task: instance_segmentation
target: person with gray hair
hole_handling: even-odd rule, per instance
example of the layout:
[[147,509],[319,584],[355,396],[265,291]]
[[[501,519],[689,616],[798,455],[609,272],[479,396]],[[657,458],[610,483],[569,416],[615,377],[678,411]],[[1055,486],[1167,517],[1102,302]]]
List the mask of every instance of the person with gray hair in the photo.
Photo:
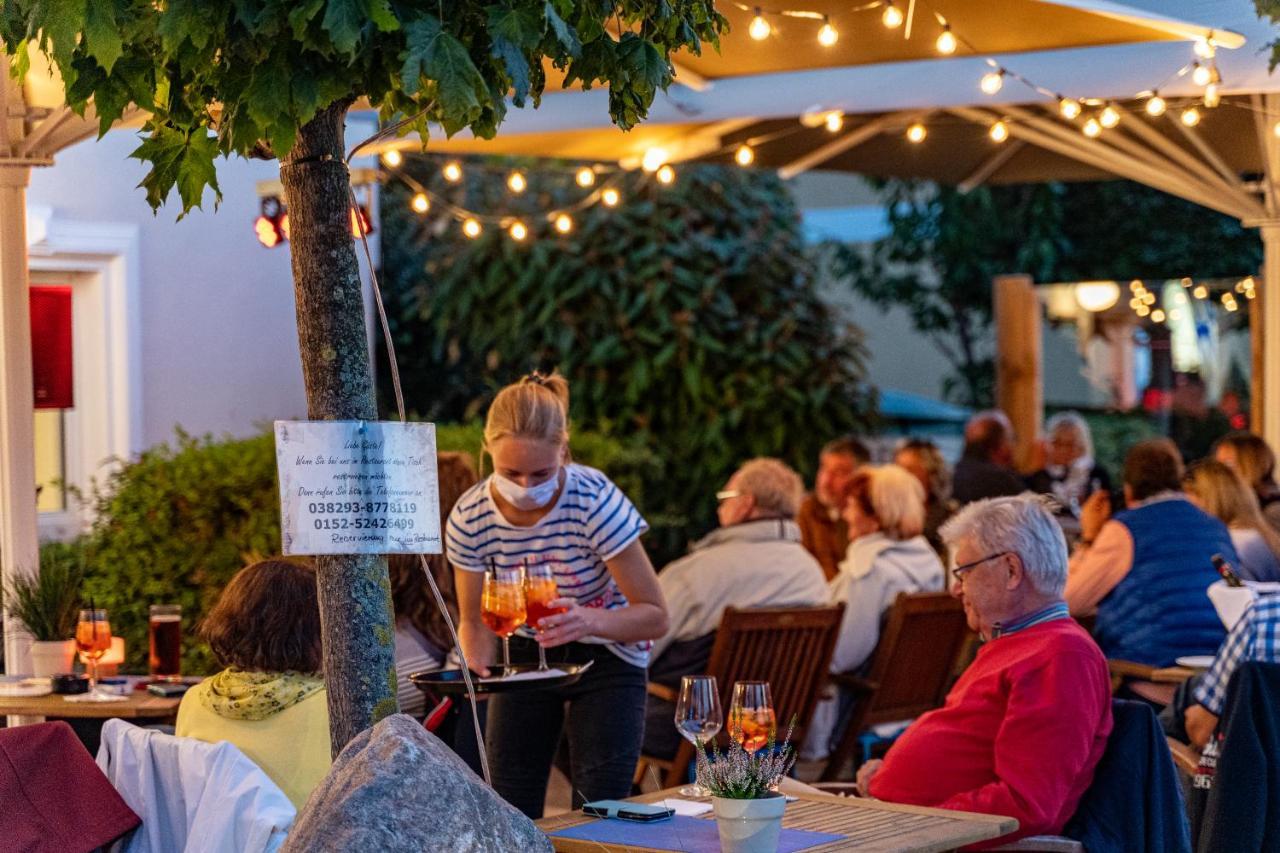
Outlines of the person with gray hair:
[[964,507],[941,531],[954,556],[951,593],[963,603],[969,626],[986,641],[939,709],[919,717],[892,746],[883,761],[866,762],[856,778],[862,792],[886,801],[1016,817],[1018,833],[1000,838],[1003,843],[1036,834],[1060,834],[1090,784],[1112,728],[1110,688],[1106,659],[1088,634],[1070,617],[1062,596],[1067,574],[1067,553],[1063,532],[1040,500],[1027,495],[983,500]]
[[[756,458],[742,465],[729,479],[724,489],[716,494],[720,527],[693,545],[689,554],[669,564],[657,577],[668,606],[669,630],[653,644],[649,680],[678,689],[681,676],[704,672],[724,608],[815,606],[826,602],[827,584],[820,563],[804,547],[795,517],[803,494],[803,482],[796,472],[778,459]],[[644,753],[661,758],[672,758],[681,740],[673,724],[674,704],[649,695],[647,702]]]
[[1075,411],[1059,412],[1047,420],[1045,428],[1046,439],[1042,444],[1045,465],[1027,477],[1028,488],[1036,493],[1051,495],[1074,516],[1079,516],[1081,508],[1088,497],[1096,491],[1111,491],[1111,481],[1106,469],[1096,463],[1090,428],[1084,418]]

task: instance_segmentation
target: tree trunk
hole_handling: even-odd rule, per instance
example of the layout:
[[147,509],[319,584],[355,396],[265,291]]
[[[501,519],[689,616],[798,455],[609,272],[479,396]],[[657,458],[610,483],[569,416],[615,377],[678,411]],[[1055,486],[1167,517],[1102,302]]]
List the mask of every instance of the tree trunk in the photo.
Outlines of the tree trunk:
[[[337,102],[300,128],[298,139],[281,168],[289,219],[298,331],[309,418],[315,420],[376,419],[377,411],[369,360],[360,276],[351,233],[349,175],[343,160],[344,118],[349,102]],[[352,738],[382,718],[397,711],[393,620],[386,560],[378,555],[317,556],[316,560],[332,750],[335,757]]]

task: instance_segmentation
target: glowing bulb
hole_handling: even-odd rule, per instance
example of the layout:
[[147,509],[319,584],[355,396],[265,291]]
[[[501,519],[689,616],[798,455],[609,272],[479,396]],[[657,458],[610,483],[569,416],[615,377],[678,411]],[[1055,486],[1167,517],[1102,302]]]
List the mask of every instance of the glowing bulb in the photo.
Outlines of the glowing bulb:
[[1149,291],[1145,291],[1141,297],[1143,302],[1147,305],[1154,305],[1156,301],[1156,296]]
[[1096,138],[1102,133],[1102,127],[1097,118],[1090,117],[1083,126],[1082,131],[1087,137]]
[[1063,97],[1059,101],[1059,108],[1061,116],[1068,120],[1073,120],[1081,114],[1082,108],[1080,103],[1077,99]]
[[1078,305],[1085,310],[1095,313],[1105,311],[1115,305],[1120,295],[1120,290],[1117,284],[1111,281],[1095,281],[1076,284],[1074,288],[1074,296]]
[[1129,300],[1129,307],[1134,310],[1135,310],[1143,305],[1142,299],[1136,297]]
[[762,16],[760,8],[756,6],[754,16],[749,25],[748,32],[749,36],[754,40],[761,41],[769,37],[772,31],[771,27],[767,20]]
[[464,221],[462,228],[464,235],[472,239],[477,238],[482,232],[482,226],[475,218],[469,218]]
[[391,168],[399,167],[403,163],[403,158],[401,154],[398,150],[393,149],[385,152],[382,156],[382,160],[385,165]]
[[1216,47],[1213,41],[1212,37],[1202,37],[1196,39],[1194,43],[1193,50],[1198,57],[1205,59],[1209,59],[1214,57],[1216,53]]
[[926,126],[918,122],[913,124],[907,129],[906,134],[908,140],[913,143],[920,143],[926,138],[927,134]]
[[1151,312],[1150,318],[1153,322],[1160,323],[1165,321],[1165,312],[1161,309],[1156,309]]
[[584,188],[591,187],[595,182],[595,171],[589,167],[582,167],[577,172],[575,178],[577,185]]
[[1002,69],[987,73],[981,78],[980,87],[983,92],[988,95],[995,95],[1001,90],[1004,84],[1004,79],[1005,71]]
[[1129,287],[1132,292],[1137,292],[1143,290],[1144,286],[1140,280],[1135,279],[1130,282]]
[[1256,295],[1256,291],[1251,288],[1245,291],[1245,295],[1248,300],[1253,300]]
[[1199,86],[1204,86],[1208,84],[1212,81],[1212,76],[1209,67],[1198,62],[1193,64],[1192,77],[1192,81]]
[[749,145],[743,144],[738,147],[734,156],[735,161],[741,166],[749,166],[754,160],[754,151]]
[[508,230],[511,238],[517,242],[522,242],[528,237],[528,227],[522,222],[518,220],[511,224]]
[[1205,107],[1210,109],[1215,108],[1220,104],[1220,95],[1219,88],[1217,83],[1210,83],[1205,88],[1203,100]]
[[657,180],[662,184],[669,185],[674,182],[676,175],[674,169],[670,165],[664,164],[657,170],[656,175]]
[[956,51],[958,44],[956,37],[952,32],[949,25],[944,25],[943,31],[938,35],[935,45],[938,52],[943,55],[951,55]]
[[659,147],[654,147],[646,150],[642,159],[642,167],[645,172],[654,172],[665,163],[669,158],[668,152],[664,149]]
[[891,29],[895,29],[901,26],[904,21],[904,16],[902,11],[895,6],[891,0],[885,0],[885,8],[882,14],[882,22],[885,27]]
[[1280,121],[1277,121],[1273,126],[1273,134],[1280,138]]
[[843,128],[843,114],[837,111],[827,113],[824,123],[827,130],[832,133],[837,133]]
[[561,213],[554,220],[554,229],[561,234],[569,234],[573,229],[574,223],[572,217],[565,213]]
[[524,175],[520,171],[515,171],[510,174],[507,180],[507,185],[510,191],[517,194],[522,193],[527,187],[527,181]]
[[451,183],[457,183],[463,178],[462,166],[456,161],[450,161],[443,166],[442,173],[445,180]]
[[1197,285],[1192,292],[1193,297],[1200,300],[1205,299],[1208,295],[1207,287],[1203,285]]
[[1189,127],[1193,127],[1199,124],[1201,117],[1199,110],[1194,107],[1189,107],[1182,112],[1180,117],[1183,124]]
[[1167,104],[1165,100],[1155,92],[1147,101],[1145,107],[1147,113],[1153,117],[1157,117],[1162,115],[1166,112]]
[[428,197],[425,193],[419,192],[413,196],[411,203],[412,209],[419,214],[423,214],[429,211],[430,207],[430,202]]
[[1238,304],[1233,300],[1228,303],[1227,302],[1225,306],[1228,312],[1235,312],[1238,308]]
[[617,189],[611,188],[605,188],[601,194],[601,200],[604,205],[611,208],[617,206],[621,199],[620,194]]
[[1135,309],[1135,313],[1140,317],[1147,317],[1150,313],[1150,309],[1145,306],[1146,305],[1142,305]]
[[989,133],[990,138],[997,143],[1001,143],[1007,140],[1009,136],[1009,130],[1007,125],[1003,120],[999,120],[990,126]]
[[1114,128],[1120,121],[1120,114],[1113,106],[1107,105],[1101,112],[1099,116],[1099,122],[1105,128]]
[[817,38],[820,45],[826,47],[830,47],[836,44],[839,38],[839,34],[835,27],[826,21],[819,30]]

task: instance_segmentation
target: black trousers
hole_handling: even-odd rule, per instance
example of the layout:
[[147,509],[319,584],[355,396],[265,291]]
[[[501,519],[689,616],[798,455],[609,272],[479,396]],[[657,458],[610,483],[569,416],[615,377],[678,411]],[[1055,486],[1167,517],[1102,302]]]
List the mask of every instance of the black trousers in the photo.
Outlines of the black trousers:
[[[547,650],[548,664],[594,662],[578,682],[561,688],[496,695],[490,698],[485,736],[493,785],[501,796],[532,819],[542,816],[550,769],[563,732],[567,742],[574,805],[601,799],[621,799],[630,795],[631,783],[643,740],[646,670],[623,661],[602,645],[575,643]],[[512,663],[537,662],[537,646],[533,641],[513,636],[511,641]]]

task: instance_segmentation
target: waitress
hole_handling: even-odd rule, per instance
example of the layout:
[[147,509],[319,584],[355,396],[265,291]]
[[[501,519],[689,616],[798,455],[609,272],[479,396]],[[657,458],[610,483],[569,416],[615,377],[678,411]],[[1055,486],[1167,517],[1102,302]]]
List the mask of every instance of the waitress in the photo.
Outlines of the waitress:
[[[495,472],[462,495],[449,517],[445,535],[446,552],[455,572],[460,619],[459,638],[471,668],[484,678],[495,660],[495,637],[481,621],[483,576],[487,566],[514,567],[530,562],[552,562],[561,597],[552,603],[561,613],[541,619],[537,639],[554,663],[593,664],[578,682],[562,688],[496,695],[489,702],[486,741],[493,785],[502,797],[533,819],[542,815],[550,769],[562,731],[566,732],[575,802],[628,797],[643,737],[646,671],[650,641],[663,635],[669,625],[665,604],[651,563],[639,538],[649,527],[626,496],[600,471],[569,461],[568,383],[562,376],[533,374],[501,390],[489,409],[484,432],[485,449],[492,459]],[[513,658],[536,659],[534,640],[512,637]]]

